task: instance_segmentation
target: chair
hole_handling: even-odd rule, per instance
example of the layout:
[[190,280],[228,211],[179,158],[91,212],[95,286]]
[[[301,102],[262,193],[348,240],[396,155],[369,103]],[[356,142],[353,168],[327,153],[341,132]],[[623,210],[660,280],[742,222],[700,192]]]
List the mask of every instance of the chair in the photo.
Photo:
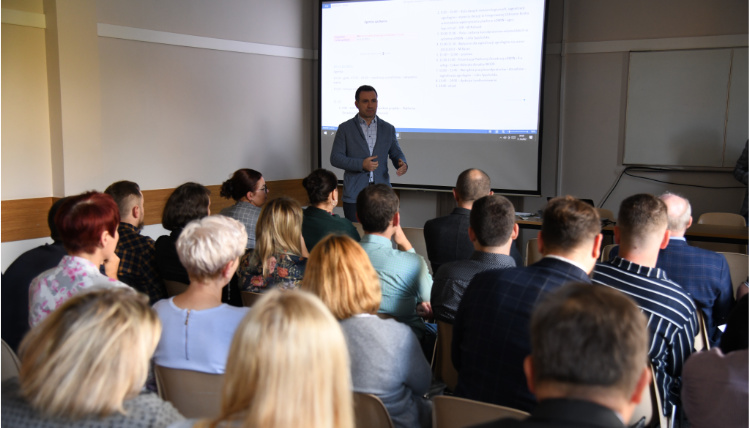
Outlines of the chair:
[[615,217],[613,211],[608,209],[599,208],[595,208],[595,209],[598,213],[601,220],[603,220],[607,219],[613,222],[615,221]]
[[604,246],[602,251],[601,252],[601,256],[600,260],[601,262],[605,262],[609,260],[609,258],[611,251],[614,247],[619,246],[616,244],[611,244]]
[[365,236],[364,235],[364,231],[362,226],[361,223],[357,222],[353,222],[352,224],[354,225],[360,236],[361,237]]
[[159,396],[166,401],[170,402],[185,418],[211,418],[219,415],[221,403],[221,393],[224,375],[204,373],[195,371],[169,368],[154,364],[154,370]]
[[20,363],[15,353],[7,343],[2,339],[2,349],[0,358],[1,360],[1,380],[4,381],[7,379],[18,376],[20,369]]
[[708,212],[710,213],[705,213],[700,216],[697,222],[699,224],[713,224],[717,225],[740,226],[746,227],[746,221],[741,215],[733,213],[717,212]]
[[[415,228],[403,227],[402,229],[406,237],[409,241],[413,247],[415,252],[423,257],[425,261],[429,261],[428,257],[424,235],[424,228]],[[430,263],[426,263],[429,269],[430,274],[433,274]]]
[[746,280],[749,275],[749,256],[746,254],[727,252],[722,252],[721,254],[725,257],[729,266],[730,273],[733,289],[733,296],[735,297],[739,286]]
[[168,296],[172,297],[182,293],[182,292],[186,291],[189,285],[184,283],[172,280],[163,280]]
[[491,421],[502,418],[525,419],[529,414],[525,412],[507,407],[451,396],[446,396],[437,396],[433,398],[433,428],[458,428],[467,427],[482,423]]
[[526,246],[525,259],[525,266],[528,266],[542,259],[543,256],[538,249],[538,238],[528,239]]
[[698,331],[695,332],[694,344],[694,348],[696,352],[705,351],[709,350],[710,348],[705,320],[705,317],[701,309],[697,310]]
[[451,355],[451,349],[453,329],[453,325],[445,322],[437,320],[437,339],[435,345],[435,350],[432,363],[432,369],[436,379],[444,383],[449,391],[455,391],[458,379],[458,373],[452,362]]
[[354,392],[354,406],[355,426],[358,428],[394,428],[393,423],[386,408],[380,399],[376,395]]
[[260,293],[257,293],[249,291],[243,291],[241,292],[242,302],[244,307],[252,307],[256,301],[264,294]]

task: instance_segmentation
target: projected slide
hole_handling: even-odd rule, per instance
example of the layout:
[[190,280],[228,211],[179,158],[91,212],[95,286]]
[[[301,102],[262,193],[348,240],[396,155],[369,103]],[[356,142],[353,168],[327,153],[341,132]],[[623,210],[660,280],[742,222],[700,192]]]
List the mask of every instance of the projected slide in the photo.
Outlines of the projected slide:
[[[378,116],[394,125],[409,162],[409,173],[397,179],[400,184],[417,187],[452,186],[459,172],[469,167],[490,165],[492,181],[502,181],[498,188],[513,191],[532,193],[537,191],[540,95],[543,50],[545,5],[543,0],[387,0],[383,1],[323,1],[321,8],[321,41],[320,50],[321,166],[329,168],[329,152],[337,125],[355,116],[354,91],[362,84],[374,85],[379,95]],[[415,166],[419,165],[441,166],[440,171]]]

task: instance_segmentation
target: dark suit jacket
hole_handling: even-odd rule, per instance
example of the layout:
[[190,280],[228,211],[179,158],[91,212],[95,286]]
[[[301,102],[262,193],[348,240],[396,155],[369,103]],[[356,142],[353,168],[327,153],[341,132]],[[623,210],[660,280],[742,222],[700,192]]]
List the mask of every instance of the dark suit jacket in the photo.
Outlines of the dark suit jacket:
[[542,296],[569,282],[590,282],[588,275],[581,269],[564,261],[547,257],[528,267],[488,271],[475,276],[469,285],[460,304],[453,329],[452,358],[460,377],[455,392],[457,396],[506,406],[526,411],[532,410],[536,402],[535,398],[527,388],[523,367],[523,360],[530,352],[530,316],[535,305]]
[[[671,239],[666,249],[660,250],[656,267],[660,268],[665,271],[668,278],[678,284],[690,294],[699,308],[703,311],[712,347],[720,343],[721,332],[716,326],[724,324],[729,313],[734,303],[732,281],[728,264],[724,256],[715,252],[688,245],[685,241],[678,239]],[[610,259],[618,255],[618,246],[612,249]]]
[[[424,234],[428,258],[432,268],[432,272],[436,274],[440,265],[459,260],[469,260],[474,251],[474,247],[468,236],[468,230],[470,223],[470,209],[456,207],[449,215],[429,220],[424,224]],[[522,257],[513,242],[510,255],[515,261],[517,266],[523,266]]]
[[621,428],[625,427],[615,412],[610,409],[588,401],[569,399],[548,399],[539,403],[529,417],[523,420],[509,419],[502,419],[472,427],[475,428],[569,428],[573,427],[580,428]]

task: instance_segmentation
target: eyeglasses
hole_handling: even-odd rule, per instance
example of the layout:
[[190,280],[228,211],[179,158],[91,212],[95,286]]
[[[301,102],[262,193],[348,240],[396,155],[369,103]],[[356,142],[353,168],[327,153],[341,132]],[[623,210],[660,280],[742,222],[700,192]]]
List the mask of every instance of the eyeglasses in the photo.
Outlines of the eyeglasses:
[[261,188],[257,190],[260,191],[267,193],[269,192],[269,189],[267,185],[265,185]]

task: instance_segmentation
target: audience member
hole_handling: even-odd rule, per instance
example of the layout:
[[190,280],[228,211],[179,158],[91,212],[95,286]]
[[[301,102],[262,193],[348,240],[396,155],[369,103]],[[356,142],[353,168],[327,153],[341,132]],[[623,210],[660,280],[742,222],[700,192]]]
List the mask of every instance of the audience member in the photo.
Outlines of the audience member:
[[[367,186],[358,195],[356,205],[358,219],[362,226],[365,234],[360,243],[368,256],[381,281],[382,297],[379,312],[390,315],[409,325],[425,347],[430,338],[436,337],[436,325],[426,324],[420,316],[431,317],[432,311],[429,301],[431,293],[432,279],[425,261],[420,255],[416,254],[401,228],[398,197],[389,186],[382,184]],[[398,249],[393,249],[391,238],[397,243]]]
[[[68,299],[84,289],[96,287],[128,287],[117,279],[117,270],[120,263],[115,251],[119,236],[117,229],[120,220],[119,211],[115,203],[109,195],[96,192],[87,192],[76,196],[69,197],[60,207],[55,217],[55,224],[61,240],[68,254],[61,259],[57,266],[40,274],[31,282],[29,292],[29,325],[34,327]],[[106,276],[100,273],[100,265],[104,265]]]
[[[677,283],[690,294],[704,314],[711,346],[719,346],[721,332],[716,326],[725,324],[727,315],[734,303],[732,283],[728,264],[724,256],[715,252],[688,245],[684,237],[687,229],[692,225],[691,208],[688,200],[671,193],[665,193],[659,197],[667,205],[668,227],[670,238],[667,247],[659,251],[656,267],[664,270],[669,279]],[[618,248],[614,247],[609,258],[611,260],[618,256]]]
[[299,202],[287,197],[281,197],[268,202],[260,215],[256,232],[256,247],[254,251],[245,255],[241,261],[239,270],[240,286],[243,290],[260,293],[277,286],[283,289],[292,289],[297,287],[304,275],[308,254],[301,232],[302,220],[302,210]]
[[511,202],[504,197],[499,195],[481,197],[474,204],[470,214],[470,226],[468,230],[469,237],[474,247],[474,251],[469,260],[459,260],[442,265],[439,272],[435,274],[431,297],[431,302],[435,319],[453,324],[459,305],[466,288],[476,274],[493,269],[503,269],[515,267],[515,261],[509,256],[511,247],[518,234],[518,227],[515,223],[515,210]]
[[634,300],[647,316],[652,340],[649,356],[654,368],[657,387],[663,400],[663,415],[670,416],[672,405],[679,405],[680,376],[683,363],[693,350],[693,341],[698,328],[695,305],[688,293],[677,284],[669,280],[663,270],[656,267],[659,251],[669,244],[667,205],[660,199],[650,194],[636,194],[622,201],[614,230],[615,239],[619,246],[619,255],[611,261],[597,264],[592,281],[620,290]]
[[55,225],[55,216],[61,205],[68,198],[62,198],[53,203],[48,213],[47,221],[53,243],[39,246],[23,253],[8,267],[2,275],[2,282],[0,302],[2,302],[1,318],[2,316],[2,339],[16,352],[23,337],[29,329],[29,287],[32,280],[41,273],[58,265],[61,259],[67,254]]
[[[469,217],[474,201],[484,196],[492,195],[490,179],[487,174],[478,169],[469,169],[462,172],[458,178],[453,193],[457,206],[449,215],[429,220],[424,224],[424,234],[428,257],[434,274],[436,274],[441,266],[446,263],[459,260],[468,260],[474,254],[474,246],[468,235],[470,221]],[[522,256],[513,244],[510,254],[518,266],[522,265]]]
[[154,307],[163,324],[163,332],[154,356],[154,363],[165,367],[211,373],[223,373],[233,335],[242,318],[249,309],[222,304],[222,289],[230,281],[238,267],[240,258],[244,253],[247,238],[245,227],[238,221],[228,217],[218,215],[192,221],[184,228],[177,241],[177,251],[181,262],[188,272],[190,283],[186,291],[171,298],[157,302]]
[[[747,326],[749,319],[747,308],[747,297],[743,297],[729,316],[725,334],[720,348],[715,347],[707,351],[693,354],[685,363],[683,372],[682,403],[691,428],[733,427],[749,427],[749,418],[747,412],[747,404],[749,400],[749,354],[747,350]],[[732,340],[738,339],[737,344]]]
[[130,181],[121,181],[111,184],[104,192],[110,195],[118,206],[120,215],[120,223],[118,227],[120,238],[115,251],[120,260],[118,271],[118,278],[135,289],[148,295],[152,304],[161,299],[166,297],[166,291],[156,270],[155,247],[153,239],[140,233],[144,225],[145,216],[143,195],[138,184]]
[[162,216],[162,226],[171,232],[169,235],[164,235],[158,238],[155,243],[155,250],[157,270],[162,280],[179,282],[185,284],[189,284],[189,277],[187,272],[180,262],[176,247],[176,243],[183,228],[191,221],[210,215],[210,190],[197,183],[189,182],[178,186],[169,197],[164,208]]
[[431,381],[431,371],[418,342],[409,327],[392,319],[382,319],[376,316],[381,300],[381,290],[378,277],[364,250],[349,237],[331,235],[319,242],[311,253],[302,288],[318,296],[340,322],[347,344],[350,358],[354,391],[376,395],[383,401],[395,426],[405,428],[431,426],[431,403],[423,396],[428,392]]
[[246,249],[255,249],[256,227],[261,210],[261,208],[266,201],[268,192],[268,188],[261,173],[251,169],[244,168],[235,171],[231,178],[223,182],[220,191],[220,196],[227,198],[231,198],[237,202],[233,205],[222,210],[220,214],[233,218],[241,222],[245,226],[248,237]]
[[540,402],[526,420],[504,419],[481,425],[482,428],[542,427],[593,427],[624,428],[632,415],[650,381],[650,371],[647,365],[648,333],[645,318],[632,301],[621,293],[608,289],[581,283],[567,285],[550,294],[538,304],[531,317],[531,354],[524,359],[524,368],[529,388]]
[[321,302],[311,294],[301,291],[290,293],[272,290],[262,297],[242,321],[234,336],[227,364],[220,415],[213,420],[189,421],[173,425],[174,428],[195,427],[251,427],[274,428],[303,427],[312,428],[354,428],[354,423],[349,361],[344,337],[337,322]]
[[539,250],[545,256],[532,266],[490,271],[476,275],[470,283],[460,304],[453,329],[452,356],[453,363],[459,374],[456,395],[467,398],[506,406],[527,411],[532,410],[536,403],[535,397],[528,389],[523,371],[523,360],[530,352],[530,318],[537,301],[546,294],[569,282],[590,282],[589,276],[600,254],[601,234],[600,218],[594,207],[570,196],[551,199],[544,211],[542,228],[538,235]]
[[338,181],[336,176],[333,172],[323,169],[316,169],[301,182],[307,191],[310,205],[304,211],[303,217],[302,232],[306,245],[309,252],[322,239],[327,235],[333,233],[346,235],[358,242],[360,237],[358,232],[351,222],[334,214],[333,209],[338,205]]
[[70,299],[43,321],[32,329],[21,344],[20,355],[21,364],[19,377],[10,379],[2,383],[2,424],[9,427],[164,427],[183,418],[170,404],[152,393],[140,393],[147,377],[149,361],[158,340],[161,330],[159,319],[149,306],[147,297],[127,287],[113,289],[102,289],[78,294]]

